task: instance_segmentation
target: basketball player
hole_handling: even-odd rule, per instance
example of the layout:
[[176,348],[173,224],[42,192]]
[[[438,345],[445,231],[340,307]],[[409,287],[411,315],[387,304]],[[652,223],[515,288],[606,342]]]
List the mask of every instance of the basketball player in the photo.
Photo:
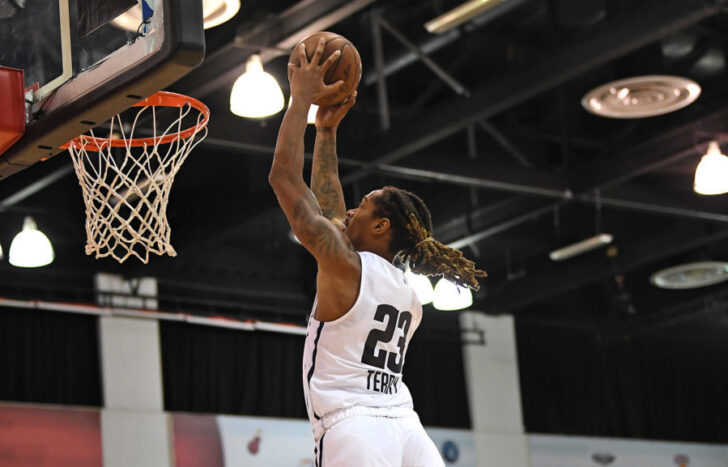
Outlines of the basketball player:
[[408,344],[422,317],[422,306],[400,270],[391,264],[396,255],[407,260],[414,273],[439,274],[460,285],[478,289],[476,277],[486,276],[458,252],[433,239],[430,212],[418,196],[398,188],[386,187],[366,194],[357,208],[346,211],[338,174],[335,146],[337,126],[354,102],[355,94],[339,106],[318,109],[316,125],[317,129],[310,191],[303,180],[304,138],[308,109],[313,100],[338,89],[342,82],[326,85],[323,80],[324,73],[339,56],[336,52],[320,66],[324,44],[322,40],[309,63],[304,52],[299,66],[293,65],[291,84],[292,102],[281,124],[269,180],[294,233],[318,263],[317,292],[309,322],[304,352],[303,373],[304,394],[316,444],[316,467],[357,466],[444,466],[438,450],[424,430],[413,408],[412,398],[402,379],[402,369]]

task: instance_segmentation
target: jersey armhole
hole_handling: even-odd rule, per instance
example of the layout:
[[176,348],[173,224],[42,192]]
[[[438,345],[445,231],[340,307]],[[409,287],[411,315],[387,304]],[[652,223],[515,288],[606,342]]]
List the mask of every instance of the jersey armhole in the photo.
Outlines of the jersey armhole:
[[[347,317],[354,314],[352,311],[356,309],[363,299],[362,298],[364,294],[365,287],[368,283],[368,274],[365,273],[369,266],[365,266],[366,262],[361,252],[356,252],[359,257],[361,265],[361,272],[359,284],[359,289],[357,297],[353,305],[343,314],[335,320],[324,322],[328,325],[332,325],[341,323],[345,321]],[[315,307],[312,312],[315,320]]]

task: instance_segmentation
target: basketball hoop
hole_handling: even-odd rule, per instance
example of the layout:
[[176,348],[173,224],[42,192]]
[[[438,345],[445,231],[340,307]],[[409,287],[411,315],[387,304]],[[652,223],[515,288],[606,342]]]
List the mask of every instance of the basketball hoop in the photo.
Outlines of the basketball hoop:
[[[110,120],[107,137],[97,137],[92,129],[86,134],[78,136],[62,147],[69,150],[82,190],[86,211],[87,255],[95,254],[96,258],[111,256],[121,263],[133,255],[147,264],[150,254],[177,256],[170,242],[170,227],[165,216],[174,177],[189,154],[206,136],[210,110],[201,102],[188,96],[160,91],[134,105],[129,111],[116,115]],[[141,130],[142,125],[151,125],[151,131]],[[172,122],[165,127],[162,123],[157,126],[159,120]],[[149,133],[144,137],[135,137],[135,133]]]

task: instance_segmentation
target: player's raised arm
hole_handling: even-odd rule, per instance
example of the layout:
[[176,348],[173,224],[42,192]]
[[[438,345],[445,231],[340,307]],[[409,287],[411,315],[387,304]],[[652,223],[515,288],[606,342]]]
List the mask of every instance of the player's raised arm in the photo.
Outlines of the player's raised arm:
[[320,263],[326,263],[332,260],[336,261],[340,254],[351,253],[343,234],[329,221],[321,215],[321,209],[316,199],[303,180],[304,154],[304,136],[308,109],[313,100],[337,90],[341,83],[326,85],[323,80],[324,73],[338,57],[338,53],[334,53],[323,64],[318,65],[325,44],[321,40],[310,62],[306,58],[305,49],[301,55],[301,66],[288,65],[294,67],[291,81],[292,103],[285,115],[280,128],[269,179],[271,185],[295,235]]
[[321,208],[323,215],[329,219],[344,222],[346,211],[341,184],[338,175],[338,163],[336,145],[336,140],[338,125],[355,102],[356,98],[356,92],[351,96],[340,105],[323,107],[319,107],[316,118],[316,136],[313,155],[313,161],[311,177],[311,188]]

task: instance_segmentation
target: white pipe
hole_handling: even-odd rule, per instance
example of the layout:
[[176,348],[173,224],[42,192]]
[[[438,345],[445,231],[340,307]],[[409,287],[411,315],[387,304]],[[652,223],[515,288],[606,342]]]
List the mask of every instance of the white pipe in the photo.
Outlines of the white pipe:
[[299,326],[288,324],[272,323],[256,321],[254,324],[255,329],[263,331],[277,332],[289,334],[302,335],[306,335],[306,328]]
[[613,241],[613,235],[603,233],[557,250],[552,251],[548,256],[554,261],[559,261],[567,259],[600,247],[610,243]]
[[190,315],[186,315],[185,320],[192,324],[196,324],[220,327],[250,331],[254,331],[255,327],[251,322],[247,322],[217,318],[210,318]]
[[19,300],[0,297],[0,307],[34,309],[82,314],[88,314],[100,316],[125,316],[149,319],[155,319],[173,321],[185,321],[189,323],[249,331],[256,330],[301,335],[306,335],[306,328],[295,324],[267,322],[263,321],[242,321],[230,318],[212,317],[206,317],[182,313],[172,313],[141,309],[129,309],[113,307],[102,307],[95,305],[52,302],[48,302],[37,300]]
[[441,33],[446,32],[465,22],[470,20],[484,12],[502,3],[505,0],[470,0],[429,21],[424,25],[426,30],[430,33]]

